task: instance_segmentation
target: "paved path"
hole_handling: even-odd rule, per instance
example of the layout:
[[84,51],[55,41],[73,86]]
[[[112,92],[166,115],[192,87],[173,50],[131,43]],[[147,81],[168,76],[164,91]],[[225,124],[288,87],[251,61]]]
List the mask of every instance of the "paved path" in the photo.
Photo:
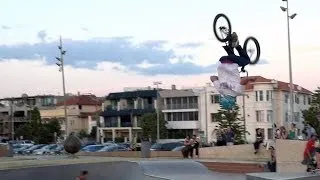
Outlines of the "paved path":
[[[33,157],[0,158],[0,169],[12,169],[5,173],[6,179],[11,180],[13,178],[23,177],[26,173],[33,177],[33,180],[40,180],[39,176],[44,177],[41,175],[49,175],[56,178],[54,179],[69,179],[83,169],[88,169],[92,178],[105,179],[101,177],[95,177],[99,174],[110,179],[117,179],[117,177],[121,175],[125,179],[132,175],[139,178],[137,179],[141,180],[137,167],[128,161],[135,161],[145,163],[143,167],[147,167],[145,172],[149,172],[151,174],[160,174],[166,170],[165,174],[169,174],[176,177],[173,179],[180,179],[178,178],[186,179],[186,174],[188,177],[192,176],[196,177],[192,179],[202,180],[204,176],[200,179],[199,174],[205,175],[205,173],[194,172],[188,171],[194,162],[191,160],[176,160],[168,159],[166,160],[157,158],[151,159],[145,159],[141,161],[143,159],[110,157],[90,157],[68,158],[65,156],[54,157],[56,156],[47,157],[43,156]],[[246,180],[245,175],[220,173],[207,171],[207,176],[212,180]],[[172,168],[167,168],[171,161]],[[89,166],[85,163],[95,163]],[[63,165],[59,166],[52,167],[52,165]],[[59,174],[55,173],[58,171],[62,173]],[[136,169],[134,172],[130,169]],[[118,163],[110,163],[116,161]],[[42,168],[47,165],[49,167]],[[12,170],[17,168],[20,170]],[[13,173],[15,175],[8,175]],[[111,174],[115,175],[114,178]],[[161,164],[158,164],[159,160]],[[125,169],[124,166],[128,166]],[[177,164],[179,168],[177,169]],[[51,180],[50,178],[46,180]],[[70,164],[74,165],[69,166]],[[135,173],[135,175],[131,174]],[[120,162],[125,161],[127,162]],[[71,177],[64,177],[69,176]]]

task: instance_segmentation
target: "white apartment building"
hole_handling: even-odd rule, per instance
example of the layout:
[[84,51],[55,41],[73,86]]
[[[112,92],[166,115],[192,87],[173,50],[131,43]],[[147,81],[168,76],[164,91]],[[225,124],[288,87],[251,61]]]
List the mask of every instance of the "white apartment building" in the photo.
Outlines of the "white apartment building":
[[[244,77],[250,79],[247,85],[244,87],[246,95],[237,97],[237,103],[239,107],[239,114],[240,118],[245,118],[246,130],[251,134],[247,134],[246,137],[248,142],[255,142],[256,129],[260,128],[264,130],[265,139],[272,139],[274,134],[275,128],[271,125],[275,124],[277,127],[284,126],[290,128],[291,123],[289,115],[290,113],[289,105],[290,101],[289,94],[289,83],[265,78],[260,76],[253,76],[249,77]],[[201,128],[200,132],[203,132],[204,139],[208,142],[215,141],[215,131],[217,128],[217,124],[214,118],[214,113],[217,113],[219,108],[219,95],[214,87],[209,84],[199,91],[199,105]],[[308,109],[310,105],[311,97],[312,92],[295,84],[294,86],[294,114],[293,123],[297,124],[298,132],[300,134],[303,128],[303,122],[302,111]]]
[[174,84],[171,90],[163,90],[159,92],[162,99],[163,104],[162,111],[164,115],[164,118],[167,122],[168,138],[173,139],[177,139],[184,138],[188,135],[198,134],[198,130],[201,129],[200,125],[199,116],[198,101],[198,97],[194,91],[190,89],[182,90],[176,90]]
[[[247,141],[251,142],[255,141],[256,129],[260,128],[264,130],[265,139],[272,139],[274,134],[275,128],[272,127],[274,123],[277,127],[284,126],[288,129],[291,123],[289,115],[290,113],[289,105],[290,101],[289,94],[289,84],[284,82],[265,78],[260,76],[251,76],[249,77],[244,77],[250,79],[247,85],[244,87],[246,95],[237,97],[237,103],[239,107],[239,117],[245,119],[246,130],[251,134],[246,134]],[[206,142],[213,142],[217,138],[215,137],[217,126],[218,125],[214,118],[214,114],[217,113],[220,107],[219,103],[220,97],[216,89],[209,83],[203,87],[193,88],[190,90],[167,90],[166,96],[170,96],[171,99],[175,97],[182,97],[188,95],[198,97],[197,108],[193,109],[182,108],[168,109],[163,110],[164,114],[175,112],[198,112],[198,120],[189,122],[185,121],[180,122],[168,121],[168,127],[174,129],[185,129],[192,128],[194,133],[198,132],[198,135]],[[294,114],[293,123],[297,124],[298,132],[300,134],[303,128],[303,123],[302,111],[309,108],[312,92],[295,84],[294,87]],[[188,101],[184,101],[183,105]]]
[[[278,81],[273,79],[269,79],[259,76],[254,76],[250,77],[250,81],[245,87],[245,96],[239,97],[237,98],[237,102],[240,108],[240,113],[245,114],[246,125],[246,129],[250,132],[250,135],[247,135],[247,140],[252,143],[255,139],[255,132],[257,128],[262,128],[264,131],[265,139],[272,139],[274,134],[275,128],[273,125],[276,125],[276,127],[285,126],[286,129],[290,128],[291,122],[290,112],[289,83]],[[312,92],[298,85],[294,85],[294,114],[293,121],[297,126],[299,135],[304,127],[303,126],[303,122],[302,111],[308,109],[310,105],[311,97]],[[243,107],[245,107],[245,113],[243,113]]]

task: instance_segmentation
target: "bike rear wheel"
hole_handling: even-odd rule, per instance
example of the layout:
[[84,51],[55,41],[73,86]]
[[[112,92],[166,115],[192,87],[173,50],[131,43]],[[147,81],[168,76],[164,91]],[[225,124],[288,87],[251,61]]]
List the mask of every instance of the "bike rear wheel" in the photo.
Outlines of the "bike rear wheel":
[[[230,38],[232,31],[231,24],[229,18],[224,14],[220,13],[219,15],[218,13],[214,19],[213,24],[213,29],[215,37],[221,42],[227,42]],[[218,26],[218,20],[219,20],[222,19],[226,21],[227,22],[226,26]]]
[[[260,58],[260,54],[261,54],[260,50],[260,46],[258,40],[254,37],[250,36],[252,37],[249,37],[245,40],[243,48],[244,48],[244,51],[245,49],[247,53],[250,58],[250,64],[257,64]],[[253,49],[249,47],[248,43],[252,41],[254,43],[256,54],[254,58],[252,56],[254,52],[254,50]]]

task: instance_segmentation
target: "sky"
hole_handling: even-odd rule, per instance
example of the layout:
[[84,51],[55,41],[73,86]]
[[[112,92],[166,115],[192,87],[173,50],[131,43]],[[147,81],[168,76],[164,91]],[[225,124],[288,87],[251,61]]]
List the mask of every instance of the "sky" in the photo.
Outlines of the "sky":
[[[197,0],[163,0],[159,1],[141,0],[88,0],[57,0],[53,1],[33,0],[24,1],[18,0],[11,0],[1,2],[0,21],[0,79],[2,80],[0,88],[0,97],[20,96],[25,93],[31,95],[53,94],[62,95],[62,78],[55,57],[59,55],[58,47],[60,34],[62,37],[63,47],[67,51],[65,57],[65,69],[66,91],[70,93],[93,93],[100,96],[104,96],[111,92],[122,91],[124,87],[154,87],[153,81],[162,81],[161,88],[169,88],[173,83],[179,88],[197,86],[203,86],[210,81],[208,76],[216,74],[216,68],[219,58],[225,54],[221,43],[214,37],[212,27],[213,20],[216,14],[223,13],[227,15],[231,21],[233,31],[237,32],[241,45],[247,36],[253,36],[257,38],[261,47],[261,59],[257,65],[250,65],[246,68],[250,75],[260,75],[267,78],[289,82],[287,27],[286,14],[280,10],[280,6],[285,6],[285,2],[278,0]],[[320,65],[320,47],[317,34],[320,30],[319,16],[317,12],[320,5],[320,0],[289,0],[289,12],[299,14],[290,23],[293,76],[293,82],[312,91],[320,84],[320,76],[318,72]]]

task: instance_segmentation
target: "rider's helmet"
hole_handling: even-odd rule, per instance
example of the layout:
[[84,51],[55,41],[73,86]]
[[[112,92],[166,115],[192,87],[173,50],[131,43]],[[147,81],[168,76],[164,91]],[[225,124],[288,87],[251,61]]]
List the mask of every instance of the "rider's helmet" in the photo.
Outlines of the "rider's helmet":
[[220,104],[222,108],[228,110],[233,108],[236,104],[236,97],[231,96],[227,95],[225,96],[221,96],[220,99]]

